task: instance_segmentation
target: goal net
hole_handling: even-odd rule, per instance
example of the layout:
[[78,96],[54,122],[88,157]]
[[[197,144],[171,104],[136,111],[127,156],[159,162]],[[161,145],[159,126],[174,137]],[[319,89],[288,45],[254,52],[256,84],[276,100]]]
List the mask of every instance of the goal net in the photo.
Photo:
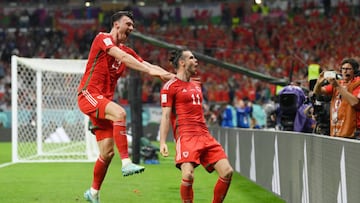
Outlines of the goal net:
[[86,60],[45,59],[31,58],[27,58],[12,56],[12,129],[12,162],[70,162],[93,161],[97,158],[98,152],[95,137],[87,130],[88,118],[79,109],[77,105],[77,88],[86,64]]

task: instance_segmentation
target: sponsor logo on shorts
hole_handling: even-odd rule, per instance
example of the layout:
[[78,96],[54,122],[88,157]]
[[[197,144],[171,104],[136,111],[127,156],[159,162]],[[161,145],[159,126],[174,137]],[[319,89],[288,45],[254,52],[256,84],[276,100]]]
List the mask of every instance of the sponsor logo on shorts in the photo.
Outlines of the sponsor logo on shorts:
[[103,99],[103,95],[99,95],[98,97],[97,95],[97,99]]

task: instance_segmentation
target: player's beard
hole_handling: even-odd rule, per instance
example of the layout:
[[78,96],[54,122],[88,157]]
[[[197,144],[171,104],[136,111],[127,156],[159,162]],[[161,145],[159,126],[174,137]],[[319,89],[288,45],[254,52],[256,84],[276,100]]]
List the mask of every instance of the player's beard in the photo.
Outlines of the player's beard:
[[120,43],[124,43],[127,39],[127,38],[126,34],[119,34],[120,36],[119,35],[118,40]]
[[196,75],[197,71],[196,70],[196,66],[195,65],[191,65],[190,67],[189,65],[188,71],[190,74],[190,76],[192,76]]
[[127,40],[128,36],[129,34],[130,36],[130,32],[126,31],[124,32],[118,32],[118,36],[117,37],[118,43],[123,43]]

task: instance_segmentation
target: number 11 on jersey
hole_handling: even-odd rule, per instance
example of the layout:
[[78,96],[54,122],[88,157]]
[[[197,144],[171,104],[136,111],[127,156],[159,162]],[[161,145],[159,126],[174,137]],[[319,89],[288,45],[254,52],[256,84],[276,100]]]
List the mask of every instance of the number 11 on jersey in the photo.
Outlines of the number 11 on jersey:
[[196,105],[200,105],[201,103],[200,99],[200,95],[198,94],[196,94],[196,97],[193,93],[191,96],[193,100],[193,104]]

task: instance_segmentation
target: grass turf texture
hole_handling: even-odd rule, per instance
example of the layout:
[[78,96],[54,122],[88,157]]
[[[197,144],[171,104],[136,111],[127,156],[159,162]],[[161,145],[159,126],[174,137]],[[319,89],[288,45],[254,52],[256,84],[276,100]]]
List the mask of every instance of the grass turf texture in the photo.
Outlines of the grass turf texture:
[[[2,203],[18,203],[22,202],[33,203],[61,203],[84,202],[83,193],[90,185],[92,176],[93,163],[26,163],[22,164],[16,164],[0,168],[0,178],[1,188],[0,198]],[[166,158],[160,157],[160,165],[145,165],[146,169],[143,174],[126,177],[121,176],[121,163],[117,155],[114,157],[113,162],[109,167],[107,176],[103,184],[101,194],[101,202],[106,203],[124,202],[131,203],[165,203],[180,202],[179,192],[180,176],[180,171],[173,166],[174,147],[173,143],[169,143],[170,157]],[[225,203],[283,203],[284,201],[235,172]],[[194,192],[194,203],[207,203],[212,201],[213,187],[217,179],[217,173],[208,174],[202,167],[198,167],[195,171]],[[0,143],[0,165],[11,160],[11,143]]]

